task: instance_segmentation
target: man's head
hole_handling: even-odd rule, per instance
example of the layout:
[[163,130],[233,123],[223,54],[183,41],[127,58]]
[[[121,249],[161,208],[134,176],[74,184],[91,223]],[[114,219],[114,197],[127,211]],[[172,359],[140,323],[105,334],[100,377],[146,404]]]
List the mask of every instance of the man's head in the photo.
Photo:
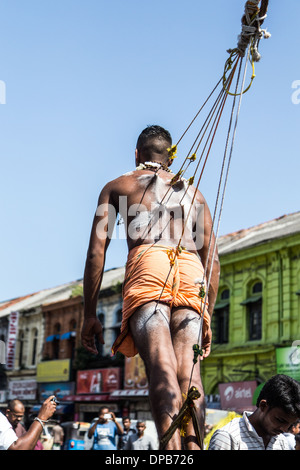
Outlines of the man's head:
[[[99,415],[98,413],[99,419],[99,420],[102,424],[107,422],[110,417],[110,412],[108,407],[106,406],[102,406],[99,410]],[[109,414],[109,418],[108,416]]]
[[167,149],[171,147],[172,143],[172,139],[170,133],[163,128],[157,125],[149,126],[142,131],[138,138],[136,148],[136,161],[137,165],[141,163],[145,163],[147,161],[154,161],[165,164],[169,165],[171,163]]
[[124,430],[127,431],[129,429],[130,429],[131,422],[130,418],[126,417],[125,416],[122,420]]
[[8,406],[6,410],[6,417],[13,427],[15,429],[20,421],[22,421],[25,412],[25,408],[23,404],[20,400],[15,399],[10,401],[9,400]]
[[298,420],[294,423],[292,425],[289,429],[288,431],[293,434],[296,435],[300,433],[300,419],[296,419]]
[[143,436],[144,432],[146,428],[145,422],[143,421],[138,421],[136,425],[137,431],[137,433],[139,437]]
[[262,389],[258,397],[256,406],[257,406],[259,414],[259,425],[265,434],[276,435],[288,431],[289,427],[300,417],[300,384],[292,378],[284,375],[276,375],[267,382]]

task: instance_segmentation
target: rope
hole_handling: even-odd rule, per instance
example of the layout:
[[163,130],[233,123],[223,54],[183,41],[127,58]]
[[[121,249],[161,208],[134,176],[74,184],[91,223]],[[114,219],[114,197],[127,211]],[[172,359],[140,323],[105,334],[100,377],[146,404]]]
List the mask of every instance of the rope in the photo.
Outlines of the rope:
[[[188,190],[189,186],[193,184],[201,162],[202,166],[200,173],[177,247],[169,252],[170,269],[155,308],[155,313],[177,257],[180,253],[182,240],[186,227],[212,147],[220,122],[228,96],[233,96],[233,101],[222,162],[210,235],[202,280],[198,281],[200,285],[199,294],[204,309],[207,303],[217,245],[216,243],[219,231],[230,168],[243,95],[249,90],[255,77],[254,63],[259,61],[261,57],[258,51],[259,42],[262,37],[267,38],[271,35],[260,27],[266,18],[269,0],[251,0],[246,2],[244,15],[242,19],[242,30],[238,38],[238,46],[234,49],[228,49],[229,57],[225,63],[223,75],[175,145],[168,149],[170,160],[175,159],[178,145],[196,120],[221,83],[222,87],[218,95],[179,170],[171,180],[170,186],[161,200],[161,205],[169,194],[168,201],[172,196],[174,190],[173,186],[181,179],[191,164],[197,160],[197,153],[201,145],[205,143],[193,174],[189,179],[183,198]],[[178,427],[181,427],[181,435],[184,435],[184,429],[191,419],[199,447],[203,449],[201,434],[195,410],[194,401],[200,397],[199,391],[191,385],[195,366],[198,362],[199,356],[203,356],[202,343],[202,335],[204,315],[199,316],[199,329],[197,342],[193,347],[194,358],[189,381],[187,397],[183,404],[181,409],[169,428],[160,441],[160,448],[164,448],[171,438]],[[251,64],[252,72],[250,84],[245,88],[248,60]],[[230,91],[237,69],[238,70],[234,93]],[[245,55],[246,57],[241,87],[240,82]],[[217,220],[214,243],[212,243],[215,224]],[[204,143],[204,137],[208,132],[208,137]],[[230,139],[231,143],[228,158],[228,151]],[[239,100],[236,110],[236,102],[239,95]],[[220,204],[219,213],[217,219],[217,211]],[[211,257],[210,270],[209,265],[210,253]],[[148,224],[148,230],[151,223],[151,219]],[[155,171],[155,176],[160,170]]]
[[[226,188],[229,174],[229,170],[232,156],[233,148],[237,127],[243,92],[240,96],[233,134],[230,152],[225,179],[222,196],[215,238],[215,242],[213,247],[212,258],[211,256],[212,261],[208,278],[205,296],[204,305],[206,304],[210,285],[216,249],[216,241],[218,236]],[[212,226],[209,242],[208,253],[210,253],[212,240],[213,231],[219,199],[224,170],[231,130],[234,114],[237,95],[235,94],[233,102],[227,137],[224,154],[219,182]],[[198,338],[198,343],[193,347],[197,354],[196,358],[194,353],[194,359],[190,377],[189,388],[192,380],[194,369],[197,362],[196,359],[199,355],[202,355],[202,341],[203,319],[203,314],[200,318],[200,322]],[[208,263],[209,256],[207,256],[203,277],[203,281],[207,277]],[[238,89],[242,65],[242,61],[240,64],[236,86],[236,93]],[[246,62],[241,90],[243,90],[245,84],[245,80],[247,68],[247,60]]]
[[242,30],[238,38],[238,42],[237,49],[241,57],[244,57],[247,48],[251,41],[251,54],[253,62],[257,62],[261,59],[261,55],[259,54],[258,49],[259,42],[262,37],[269,38],[270,34],[265,29],[261,29],[262,24],[267,15],[268,4],[268,0],[262,0],[262,4],[260,9],[259,6],[260,0],[252,0],[246,2],[245,7],[245,11],[244,15],[242,19]]

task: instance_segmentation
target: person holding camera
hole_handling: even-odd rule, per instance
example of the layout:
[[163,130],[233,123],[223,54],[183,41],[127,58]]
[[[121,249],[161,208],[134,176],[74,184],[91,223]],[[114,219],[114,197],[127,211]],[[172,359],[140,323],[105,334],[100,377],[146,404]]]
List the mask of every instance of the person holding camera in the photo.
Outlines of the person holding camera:
[[113,412],[110,412],[107,406],[102,406],[99,411],[99,415],[97,420],[92,424],[88,432],[88,438],[94,438],[92,450],[117,450],[116,439],[116,435],[123,435],[123,430],[122,426],[118,423],[115,416]]
[[35,447],[42,431],[44,427],[44,423],[48,421],[53,415],[56,410],[57,402],[54,396],[49,396],[44,402],[37,416],[34,420],[29,429],[23,436],[18,438],[14,430],[12,425],[4,414],[0,413],[0,450],[33,450]]

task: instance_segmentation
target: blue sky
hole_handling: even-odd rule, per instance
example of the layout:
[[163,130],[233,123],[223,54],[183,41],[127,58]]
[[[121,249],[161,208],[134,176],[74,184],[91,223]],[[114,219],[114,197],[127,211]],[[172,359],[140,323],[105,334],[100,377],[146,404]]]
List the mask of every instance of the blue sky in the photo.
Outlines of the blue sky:
[[[217,0],[210,2],[195,0],[153,0],[149,2],[141,0],[1,0],[0,11],[2,21],[0,35],[0,79],[5,85],[5,104],[0,104],[1,203],[0,300],[9,299],[82,278],[91,225],[99,193],[106,182],[134,168],[134,153],[137,136],[147,124],[159,124],[169,129],[176,141],[222,74],[228,48],[236,47],[245,0]],[[268,15],[264,25],[273,34],[270,39],[261,41],[262,61],[256,66],[256,77],[250,91],[244,95],[220,229],[221,235],[257,224],[299,210],[299,141],[300,105],[292,103],[293,83],[300,78],[299,56],[300,42],[298,31],[300,11],[300,0],[289,0],[288,7],[278,0],[271,0]],[[212,161],[204,178],[201,189],[210,206],[214,206],[219,170]],[[126,245],[124,241],[113,240],[107,254],[106,269],[120,266],[126,262]],[[214,149],[214,155],[221,155],[224,149],[220,140]]]

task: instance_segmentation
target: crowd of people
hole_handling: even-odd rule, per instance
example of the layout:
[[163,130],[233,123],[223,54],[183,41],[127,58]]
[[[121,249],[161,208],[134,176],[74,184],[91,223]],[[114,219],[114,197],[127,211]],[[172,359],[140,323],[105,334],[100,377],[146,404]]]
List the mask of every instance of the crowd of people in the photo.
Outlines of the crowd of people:
[[98,418],[91,426],[88,432],[88,437],[93,439],[92,450],[156,450],[157,448],[152,438],[145,432],[146,428],[146,421],[138,420],[136,424],[136,428],[132,427],[130,417],[123,417],[122,421],[122,425],[118,422],[113,412],[110,412],[106,405],[100,408]]
[[[276,375],[265,383],[259,394],[254,412],[244,412],[242,417],[232,419],[229,423],[215,431],[210,439],[208,450],[300,450],[300,383],[287,375]],[[98,417],[93,420],[87,432],[87,436],[92,442],[91,450],[114,450],[118,451],[135,450],[158,450],[158,444],[146,430],[146,421],[139,419],[133,427],[130,417],[123,417],[121,423],[107,406],[102,406],[99,411]],[[22,423],[25,411],[24,403],[17,399],[11,400],[8,404],[5,413],[0,413],[0,450],[44,450],[40,438],[45,425],[52,417],[56,410],[56,403],[52,395],[43,404],[38,414],[33,420],[27,431]],[[52,450],[58,450],[63,449],[64,435],[63,429],[57,421],[52,428],[53,445]]]

